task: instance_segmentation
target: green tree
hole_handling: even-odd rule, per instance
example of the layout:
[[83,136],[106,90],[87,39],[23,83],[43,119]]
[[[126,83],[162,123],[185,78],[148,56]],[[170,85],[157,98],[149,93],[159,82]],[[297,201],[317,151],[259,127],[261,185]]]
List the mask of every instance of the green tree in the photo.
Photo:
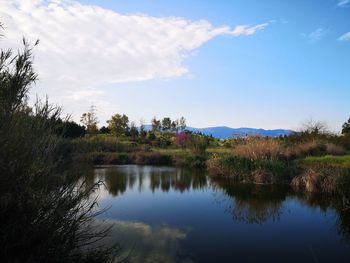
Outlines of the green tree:
[[154,117],[151,121],[152,132],[155,134],[155,133],[160,131],[161,129],[161,121],[156,119],[156,117]]
[[165,131],[170,131],[172,127],[172,123],[170,118],[168,117],[164,117],[162,121],[162,130]]
[[65,138],[77,138],[82,137],[85,135],[86,131],[85,127],[80,125],[73,121],[65,120],[63,120],[60,118],[52,124],[56,126],[55,133],[59,136],[61,136]]
[[110,129],[108,127],[102,126],[99,131],[101,135],[102,134],[109,134],[110,133]]
[[140,136],[143,141],[146,137],[147,135],[147,133],[145,129],[144,121],[142,118],[140,121],[140,126],[139,128],[140,132]]
[[112,116],[110,120],[107,121],[108,125],[108,127],[111,131],[111,133],[119,137],[119,136],[126,135],[126,133],[128,133],[129,128],[128,123],[129,125],[129,119],[125,114],[121,115],[120,114],[116,114]]
[[129,130],[130,135],[134,141],[135,139],[136,141],[137,136],[138,138],[139,132],[135,124],[135,122],[131,122],[130,127],[130,132]]
[[350,135],[350,117],[347,122],[345,122],[342,126],[342,134],[345,135]]

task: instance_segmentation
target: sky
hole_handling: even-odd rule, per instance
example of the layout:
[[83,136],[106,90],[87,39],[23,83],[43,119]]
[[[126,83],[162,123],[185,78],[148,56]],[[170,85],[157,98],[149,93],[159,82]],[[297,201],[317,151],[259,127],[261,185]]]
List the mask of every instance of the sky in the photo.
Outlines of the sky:
[[148,124],[153,116],[160,118],[168,116],[174,119],[184,116],[191,127],[208,127],[217,126],[298,129],[302,123],[310,119],[326,122],[331,130],[339,132],[342,125],[350,116],[350,0],[210,0],[79,0],[0,0],[0,21],[5,25],[4,38],[0,40],[0,48],[21,49],[21,40],[23,36],[33,44],[37,38],[41,42],[33,50],[35,68],[40,77],[32,91],[31,100],[48,95],[50,101],[60,106],[77,121],[82,113],[88,111],[91,105],[95,105],[101,126],[115,113],[125,114],[137,124],[141,118]]

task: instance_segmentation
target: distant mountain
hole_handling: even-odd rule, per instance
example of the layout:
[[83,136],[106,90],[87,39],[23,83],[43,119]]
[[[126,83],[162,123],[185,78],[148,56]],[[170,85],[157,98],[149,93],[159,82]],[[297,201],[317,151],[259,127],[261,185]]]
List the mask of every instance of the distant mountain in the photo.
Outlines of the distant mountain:
[[[282,135],[288,135],[293,132],[292,130],[278,129],[269,130],[253,128],[248,128],[244,127],[240,128],[232,128],[224,126],[216,126],[218,127],[196,128],[192,127],[188,127],[185,129],[194,132],[200,132],[206,135],[211,135],[216,138],[221,139],[225,139],[230,138],[233,136],[251,136],[255,135],[264,136],[276,137]],[[151,129],[151,125],[145,125],[145,130],[149,130]]]
[[216,138],[223,139],[231,138],[233,136],[251,136],[255,135],[264,136],[276,137],[282,135],[288,135],[294,131],[282,129],[267,130],[263,129],[249,128],[244,127],[240,128],[232,128],[224,126],[219,126],[219,127],[197,128],[188,127],[187,129],[194,132],[200,132],[207,135],[211,135]]

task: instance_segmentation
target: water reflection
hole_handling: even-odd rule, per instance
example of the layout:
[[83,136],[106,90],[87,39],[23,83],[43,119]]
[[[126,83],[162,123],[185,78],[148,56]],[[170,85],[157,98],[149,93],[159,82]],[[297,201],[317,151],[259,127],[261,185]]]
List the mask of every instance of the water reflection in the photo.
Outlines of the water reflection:
[[112,246],[116,244],[120,245],[120,250],[114,262],[156,262],[173,263],[181,261],[182,262],[192,262],[191,258],[181,249],[180,250],[179,241],[187,238],[187,233],[183,230],[165,225],[155,226],[139,222],[133,222],[117,220],[97,220],[93,224],[98,228],[96,229],[111,228],[108,237],[100,241],[96,245],[103,245]]
[[[289,187],[277,186],[247,185],[237,184],[229,180],[215,180],[207,176],[203,171],[171,168],[167,167],[135,166],[104,167],[96,169],[86,179],[91,183],[101,180],[104,182],[105,187],[98,192],[101,198],[110,196],[119,198],[119,197],[128,195],[128,191],[143,194],[144,192],[151,193],[159,199],[162,199],[171,194],[179,193],[182,197],[184,193],[210,192],[212,201],[216,203],[222,212],[228,213],[235,223],[252,224],[258,224],[262,225],[266,223],[277,222],[286,214],[290,213],[290,209],[297,209],[302,210],[306,208],[312,211],[312,209],[319,211],[320,217],[324,214],[335,216],[332,223],[344,241],[349,242],[350,238],[350,215],[349,211],[344,210],[341,199],[315,195],[299,194],[292,191]],[[186,235],[179,230],[178,240],[184,239]],[[166,203],[163,208],[151,208],[154,209],[166,209],[170,206]],[[147,210],[141,210],[140,215],[147,214]],[[155,215],[151,220],[155,220],[160,215]],[[152,232],[157,232],[154,227],[152,225]],[[159,211],[152,210],[152,213],[159,213]],[[177,215],[180,216],[192,216],[190,215]],[[205,216],[213,217],[209,214]],[[174,201],[171,206],[174,207]],[[163,230],[158,233],[164,233]],[[182,202],[181,205],[186,206]]]
[[231,201],[226,209],[232,216],[234,220],[251,224],[261,224],[269,220],[276,221],[274,220],[279,220],[283,210],[283,201],[285,200],[289,190],[283,186],[267,186],[251,184],[238,184],[229,180],[216,180],[212,182],[214,186],[220,189],[225,193],[224,198],[229,198]]
[[117,169],[101,168],[95,170],[92,176],[94,182],[97,179],[104,181],[106,188],[112,196],[117,196],[123,194],[128,189],[133,189],[136,187],[140,192],[148,188],[153,192],[157,191],[168,192],[171,190],[178,191],[181,193],[195,189],[202,189],[208,187],[208,180],[202,171],[189,170],[185,169],[179,169],[168,167],[133,166],[121,166]]

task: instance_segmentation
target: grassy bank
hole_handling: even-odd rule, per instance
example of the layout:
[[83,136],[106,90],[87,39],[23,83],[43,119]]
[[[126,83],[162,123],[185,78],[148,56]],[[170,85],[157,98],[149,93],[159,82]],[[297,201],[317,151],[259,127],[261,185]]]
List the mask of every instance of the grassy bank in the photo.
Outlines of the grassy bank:
[[160,147],[153,147],[148,144],[137,143],[124,138],[118,139],[112,136],[99,135],[69,140],[63,140],[61,143],[61,150],[68,159],[72,159],[79,163],[87,163],[91,165],[101,165],[106,164],[111,165],[129,164],[152,165],[168,165],[182,167],[186,167],[203,168],[211,152],[197,153],[191,149],[171,147],[164,148]]
[[[205,136],[194,134],[192,138],[195,142],[180,146],[173,142],[169,145],[157,144],[148,141],[144,142],[132,140],[127,137],[119,137],[103,134],[97,134],[71,140],[64,140],[62,144],[62,151],[72,159],[79,163],[83,162],[92,165],[114,165],[129,164],[152,165],[167,165],[181,167],[206,168],[211,176],[218,177],[229,177],[238,182],[245,182],[259,184],[271,184],[280,183],[289,184],[295,189],[299,191],[333,193],[345,192],[349,183],[350,155],[346,155],[343,147],[334,144],[324,139],[316,138],[276,138],[250,137],[243,139],[233,139],[227,148],[227,142],[222,143],[218,140],[209,141],[203,146]],[[172,140],[176,137],[168,137]]]
[[333,194],[337,194],[340,193],[346,196],[350,196],[350,155],[338,156],[334,156],[326,155],[328,156],[316,157],[308,157],[304,159],[296,161],[297,165],[303,170],[302,174],[295,176],[292,181],[291,184],[295,189],[300,190],[304,190],[308,192],[321,192]]
[[340,156],[330,156],[308,157],[291,161],[281,160],[251,159],[234,155],[219,156],[214,154],[207,162],[207,169],[212,176],[223,177],[229,177],[240,182],[247,182],[259,184],[264,184],[285,183],[289,184],[296,190],[317,193],[340,194],[350,196],[350,155]]

